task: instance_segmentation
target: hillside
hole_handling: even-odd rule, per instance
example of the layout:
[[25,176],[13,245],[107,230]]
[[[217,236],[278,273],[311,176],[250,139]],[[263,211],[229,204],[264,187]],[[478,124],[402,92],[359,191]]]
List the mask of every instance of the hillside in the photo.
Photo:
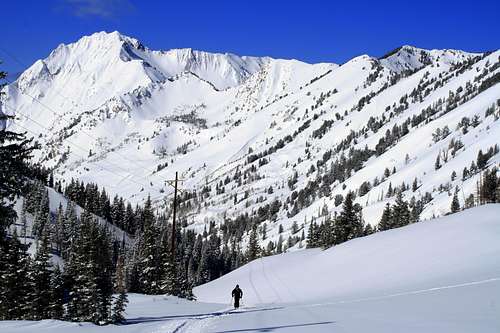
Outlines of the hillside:
[[494,282],[498,285],[500,274],[497,257],[500,253],[500,246],[497,241],[500,235],[499,204],[493,204],[474,208],[452,215],[352,240],[326,250],[311,249],[267,257],[256,260],[218,279],[193,289],[199,301],[226,303],[228,291],[238,284],[245,290],[244,303],[249,306],[266,303],[280,303],[342,301],[375,298],[386,295],[424,292],[430,290],[471,283]]
[[[86,323],[61,322],[56,320],[32,321],[1,321],[0,326],[1,332],[16,333],[36,331],[69,332],[265,332],[271,331],[288,332],[396,332],[497,332],[500,325],[498,295],[500,291],[500,270],[497,259],[500,254],[500,222],[497,217],[500,212],[500,205],[496,204],[474,208],[449,216],[353,240],[325,251],[317,249],[299,251],[258,259],[216,280],[194,289],[200,301],[192,302],[168,296],[151,296],[131,294],[127,315],[128,325],[110,325],[102,327]],[[231,290],[237,282],[244,290],[242,309],[234,310],[229,306]]]
[[[309,64],[294,60],[246,57],[189,50],[152,51],[135,39],[116,33],[99,32],[68,45],[61,45],[46,58],[35,63],[6,88],[1,112],[17,115],[11,128],[28,131],[43,147],[35,159],[54,170],[56,179],[67,183],[73,178],[97,183],[112,194],[120,194],[133,203],[143,204],[149,194],[159,208],[164,206],[164,199],[171,199],[172,189],[165,181],[179,171],[183,180],[183,190],[192,193],[181,198],[180,211],[184,226],[202,232],[212,220],[218,225],[227,219],[253,218],[261,225],[266,224],[266,237],[260,232],[259,240],[263,246],[291,236],[297,238],[313,219],[321,221],[341,210],[340,203],[349,191],[355,191],[365,222],[376,226],[386,203],[394,201],[393,190],[402,191],[405,200],[421,200],[420,220],[449,213],[453,190],[458,186],[460,206],[475,192],[481,169],[498,165],[500,157],[495,146],[500,143],[500,85],[500,51],[479,54],[456,50],[426,50],[406,45],[380,58],[362,55],[340,65],[331,63]],[[486,164],[478,168],[476,162],[480,150],[487,155]],[[291,228],[295,221],[300,228]]]

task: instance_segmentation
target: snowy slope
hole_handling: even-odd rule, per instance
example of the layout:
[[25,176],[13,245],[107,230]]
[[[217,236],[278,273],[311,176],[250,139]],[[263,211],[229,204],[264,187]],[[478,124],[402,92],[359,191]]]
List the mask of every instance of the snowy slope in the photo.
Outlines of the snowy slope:
[[208,301],[227,302],[227,292],[238,283],[244,291],[246,304],[325,301],[367,298],[491,280],[500,281],[500,266],[498,260],[500,253],[500,245],[498,241],[500,234],[500,204],[491,204],[471,209],[452,215],[433,220],[379,233],[347,242],[324,251],[317,249],[305,250],[267,257],[256,260],[218,279],[194,289],[195,294],[200,301]]
[[[488,333],[498,332],[500,324],[498,295],[500,291],[500,267],[497,259],[500,254],[499,238],[500,234],[500,204],[483,206],[438,219],[380,233],[348,242],[326,251],[304,250],[256,260],[225,276],[195,289],[199,302],[193,302],[161,296],[130,295],[130,304],[127,310],[128,325],[120,326],[110,325],[101,327],[86,323],[70,323],[53,320],[33,321],[0,321],[0,330],[7,333],[40,332],[142,332],[183,333],[196,332],[368,332],[421,332],[440,333],[477,332]],[[230,292],[237,282],[244,290],[243,308],[235,310],[230,307]]]
[[[18,218],[17,222],[11,225],[9,233],[12,234],[16,230],[18,236],[23,243],[30,244],[28,252],[32,254],[36,253],[36,241],[34,237],[32,237],[32,229],[34,218],[34,216],[28,212],[26,212],[26,239],[24,238],[23,231],[23,226]],[[119,242],[124,242],[128,245],[131,245],[132,240],[129,234],[118,227],[108,222],[103,218],[93,215],[98,223],[109,231],[114,239]],[[59,207],[61,206],[64,212],[70,203],[70,201],[63,195],[57,192],[53,188],[46,187],[49,197],[49,201],[50,213],[55,216]],[[16,211],[18,217],[21,216],[23,201],[26,200],[22,197],[15,202],[14,208]],[[52,253],[52,260],[62,268],[64,265],[63,259]],[[75,212],[78,217],[84,212],[83,208],[75,204],[74,208]]]
[[[35,159],[54,169],[57,178],[66,181],[77,178],[104,186],[111,195],[119,194],[134,203],[142,203],[149,194],[158,206],[171,197],[172,189],[166,182],[178,171],[184,180],[183,188],[197,192],[197,200],[192,200],[192,210],[183,212],[190,227],[201,231],[211,219],[217,223],[244,213],[253,214],[260,207],[279,199],[282,204],[276,216],[267,220],[267,239],[260,242],[278,241],[278,225],[284,226],[283,238],[290,236],[293,222],[304,224],[306,232],[311,219],[322,220],[320,212],[325,206],[332,215],[341,208],[335,204],[335,196],[358,190],[363,181],[373,184],[368,193],[357,197],[367,223],[377,224],[386,203],[395,200],[385,196],[389,186],[409,185],[418,177],[418,190],[403,192],[405,200],[420,199],[428,192],[433,198],[424,208],[420,218],[426,219],[448,213],[454,187],[460,187],[460,205],[475,189],[480,173],[475,173],[462,180],[462,170],[476,160],[478,152],[500,143],[500,85],[496,84],[500,70],[500,51],[478,54],[455,50],[426,50],[406,45],[379,59],[364,54],[341,65],[331,63],[309,64],[300,61],[215,54],[187,49],[164,51],[152,51],[135,39],[120,34],[100,32],[68,45],[61,45],[46,58],[38,61],[7,87],[0,111],[17,116],[10,128],[25,131],[43,145]],[[333,162],[349,154],[350,148],[375,150],[380,140],[397,125],[418,116],[429,107],[442,108],[415,126],[409,125],[408,133],[394,141],[383,153],[373,155],[343,181],[338,180],[327,185],[329,193],[315,193],[292,214],[294,205],[293,192],[309,191],[308,182],[319,181],[313,188],[323,188],[323,180]],[[432,134],[447,126],[450,135],[438,141],[433,140]],[[465,132],[459,125],[465,117],[478,121]],[[449,157],[438,171],[434,167],[437,154]],[[449,147],[452,139],[463,144],[453,157]],[[500,157],[499,153],[489,159],[489,166],[499,165]],[[292,189],[286,184],[296,171],[297,182]],[[384,178],[384,168],[397,170]],[[486,118],[486,110],[493,106],[494,111]],[[209,196],[200,195],[206,185]],[[452,170],[456,172],[457,178],[451,181]]]

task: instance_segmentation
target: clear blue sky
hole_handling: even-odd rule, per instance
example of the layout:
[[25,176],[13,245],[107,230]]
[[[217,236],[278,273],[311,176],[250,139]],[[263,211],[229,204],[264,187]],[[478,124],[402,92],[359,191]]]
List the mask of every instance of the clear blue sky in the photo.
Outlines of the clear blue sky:
[[192,1],[128,0],[21,0],[2,2],[0,24],[2,35],[0,39],[0,59],[4,61],[0,69],[18,73],[23,69],[4,53],[2,49],[7,51],[25,64],[30,64],[39,58],[43,58],[60,43],[71,43],[84,35],[103,30],[110,31],[116,30],[139,39],[147,46],[153,49],[165,49],[185,47],[209,51],[230,52],[242,55],[268,56],[284,58],[294,58],[309,62],[327,61],[341,63],[360,54],[379,56],[400,45],[409,44],[424,48],[453,48],[475,51],[491,50],[500,48],[500,1],[427,1],[327,1],[305,0],[301,1],[221,0]]

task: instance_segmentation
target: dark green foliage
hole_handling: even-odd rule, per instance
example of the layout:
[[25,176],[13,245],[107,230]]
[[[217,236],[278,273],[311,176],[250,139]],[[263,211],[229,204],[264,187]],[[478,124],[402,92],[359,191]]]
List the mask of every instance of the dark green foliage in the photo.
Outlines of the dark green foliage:
[[[27,164],[31,156],[31,152],[35,148],[31,146],[31,140],[27,140],[24,135],[4,130],[0,128],[0,218],[0,242],[5,238],[4,232],[7,226],[11,224],[17,216],[12,207],[12,203],[16,196],[21,195],[24,190],[30,174],[30,170]],[[0,78],[4,78],[4,73],[0,71]],[[0,119],[3,115],[4,114],[0,113]],[[3,120],[0,120],[0,125]]]
[[45,231],[39,242],[36,254],[32,264],[30,282],[32,285],[32,293],[31,316],[34,320],[46,319],[50,318],[50,306],[52,297],[51,288],[51,265],[49,261],[50,255],[48,232]]
[[29,272],[30,260],[25,248],[17,238],[17,233],[14,232],[11,239],[0,244],[0,320],[27,319],[30,317],[28,312],[31,305],[30,295]]
[[387,203],[382,214],[382,216],[380,221],[378,225],[378,229],[379,231],[383,231],[388,230],[394,228],[392,217],[392,211],[389,203]]
[[252,228],[249,241],[247,253],[247,261],[251,261],[259,257],[261,250],[258,243],[258,239],[257,228],[255,224]]
[[354,238],[362,236],[364,227],[363,222],[361,216],[361,208],[358,204],[354,204],[353,199],[353,193],[349,192],[346,196],[343,205],[342,211],[338,217],[335,221],[334,226],[335,243],[339,244]]
[[455,213],[459,211],[460,211],[460,206],[458,198],[458,190],[459,192],[458,186],[455,190],[452,200],[450,210],[451,213]]
[[115,297],[112,310],[112,317],[111,319],[113,323],[121,323],[125,322],[124,312],[128,303],[128,298],[126,292],[126,281],[124,261],[123,255],[119,255],[117,260],[115,277],[114,286],[114,291],[118,296]]
[[79,235],[73,244],[70,258],[66,268],[66,277],[70,292],[69,294],[70,298],[68,305],[68,319],[75,321],[89,321],[99,324],[105,324],[110,322],[111,318],[111,298],[113,290],[112,276],[113,270],[110,248],[111,239],[109,233],[98,225],[91,214],[85,211],[81,216]]

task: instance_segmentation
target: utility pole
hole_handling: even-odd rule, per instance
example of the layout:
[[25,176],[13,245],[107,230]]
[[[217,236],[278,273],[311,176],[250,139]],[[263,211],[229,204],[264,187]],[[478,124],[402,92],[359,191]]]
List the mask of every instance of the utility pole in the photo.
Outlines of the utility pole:
[[177,203],[177,192],[184,192],[178,187],[178,183],[183,181],[184,180],[178,178],[178,172],[176,171],[174,180],[166,180],[165,183],[169,184],[169,185],[174,187],[173,211],[172,229],[171,240],[171,249],[172,261],[176,260],[175,259],[176,245],[176,225]]
[[174,190],[173,211],[172,233],[171,244],[172,260],[174,263],[175,259],[176,245],[175,246],[176,234],[176,214],[177,200],[178,180],[178,174],[177,170],[175,175]]

